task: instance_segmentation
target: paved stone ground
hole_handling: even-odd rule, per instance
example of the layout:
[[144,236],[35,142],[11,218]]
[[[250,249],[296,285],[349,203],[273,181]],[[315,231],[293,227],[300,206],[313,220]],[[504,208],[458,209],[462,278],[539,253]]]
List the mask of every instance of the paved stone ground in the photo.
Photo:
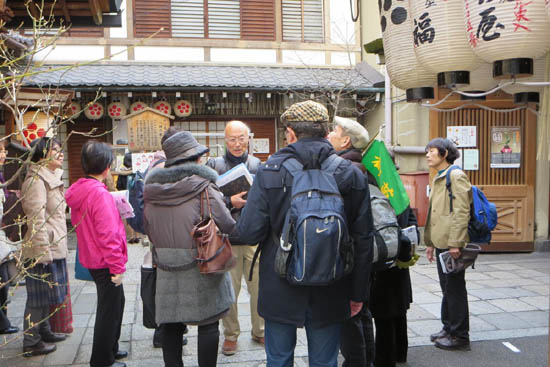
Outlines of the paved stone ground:
[[[550,252],[539,252],[528,254],[482,254],[476,264],[476,269],[469,269],[466,276],[469,296],[471,341],[493,340],[530,336],[547,335],[549,326]],[[69,259],[75,332],[65,341],[57,344],[58,350],[50,355],[28,358],[21,357],[22,348],[21,333],[0,341],[0,366],[12,367],[27,366],[88,366],[91,349],[96,302],[95,286],[90,282],[74,280],[74,239]],[[130,366],[163,366],[161,350],[152,348],[153,331],[142,327],[142,308],[139,293],[140,274],[139,269],[146,248],[139,245],[129,245],[129,262],[124,284],[126,300],[121,339],[121,349],[128,350],[130,354],[126,362]],[[439,314],[441,297],[435,264],[430,264],[423,258],[411,269],[414,303],[408,313],[409,327],[409,340],[411,348],[430,344],[428,335],[441,329]],[[242,333],[238,343],[239,353],[228,358],[220,353],[217,363],[224,366],[265,366],[265,353],[262,346],[252,341],[250,337],[251,323],[245,282],[238,301]],[[11,321],[21,328],[26,295],[24,286],[13,290],[9,312]],[[184,362],[186,366],[196,366],[197,328],[191,327],[188,335],[189,343],[184,349]],[[307,343],[304,331],[299,329],[295,366],[307,366]]]

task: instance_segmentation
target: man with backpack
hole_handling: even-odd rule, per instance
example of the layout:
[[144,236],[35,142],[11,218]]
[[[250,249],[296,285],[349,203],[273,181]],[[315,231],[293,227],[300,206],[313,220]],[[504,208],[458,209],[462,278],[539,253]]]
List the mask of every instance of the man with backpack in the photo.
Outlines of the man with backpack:
[[[247,244],[257,244],[257,242],[244,242],[235,236],[230,236],[230,241],[233,248],[233,252],[237,259],[237,264],[230,271],[236,299],[239,295],[243,276],[245,277],[250,298],[250,313],[252,328],[252,338],[256,343],[264,344],[264,321],[258,314],[257,308],[258,290],[258,266],[254,266],[255,277],[249,280],[248,276],[252,265],[252,260],[256,247]],[[261,161],[252,155],[248,154],[249,128],[242,121],[229,121],[226,126],[224,132],[225,136],[226,152],[224,156],[214,158],[209,160],[206,164],[222,175],[239,164],[243,163],[251,174],[255,175]],[[224,328],[224,341],[221,352],[225,355],[234,355],[237,351],[237,340],[240,334],[237,301],[231,307],[229,313],[222,319]],[[238,220],[242,208],[246,203],[246,192],[242,192],[229,197],[224,198],[227,207],[231,212],[233,219]]]
[[[461,169],[453,169],[452,163],[461,156],[459,151],[450,140],[443,138],[435,138],[426,145],[426,156],[428,166],[437,172],[431,185],[430,202],[427,221],[425,226],[424,241],[426,245],[426,256],[431,263],[436,259],[441,289],[443,294],[441,310],[441,319],[443,326],[441,331],[430,336],[436,347],[447,350],[470,350],[469,329],[469,312],[464,270],[452,273],[445,273],[438,258],[441,253],[448,251],[455,260],[461,256],[461,250],[469,242],[468,227],[470,219],[470,206],[472,202],[472,188],[467,176]],[[449,184],[447,187],[447,177],[449,177]]]
[[280,118],[286,126],[286,139],[290,144],[273,155],[259,168],[238,224],[239,237],[246,243],[260,243],[260,282],[258,311],[265,320],[266,353],[268,366],[292,366],[296,339],[296,328],[305,326],[308,339],[309,365],[337,366],[341,324],[359,311],[368,298],[368,287],[372,258],[372,219],[367,181],[364,175],[348,161],[337,156],[330,143],[325,139],[329,117],[325,106],[312,101],[293,104]]

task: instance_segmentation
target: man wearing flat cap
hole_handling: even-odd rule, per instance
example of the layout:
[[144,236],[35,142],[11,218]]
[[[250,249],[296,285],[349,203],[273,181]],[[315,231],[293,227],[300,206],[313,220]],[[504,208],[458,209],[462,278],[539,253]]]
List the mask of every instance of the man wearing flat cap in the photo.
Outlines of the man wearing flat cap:
[[350,274],[329,285],[319,286],[307,286],[293,285],[276,273],[274,268],[275,256],[286,214],[290,206],[293,178],[283,163],[291,157],[303,165],[304,170],[321,169],[321,164],[329,157],[335,154],[333,147],[325,138],[327,134],[328,112],[324,106],[311,100],[292,105],[281,117],[281,121],[286,127],[285,133],[289,145],[272,155],[264,165],[259,168],[238,223],[238,232],[245,243],[260,243],[260,279],[258,311],[265,320],[265,341],[268,366],[292,366],[296,341],[296,328],[305,326],[308,340],[308,355],[310,365],[337,366],[341,324],[346,320],[368,300],[367,284],[370,276],[373,240],[371,231],[372,218],[367,180],[361,171],[345,159],[333,158],[336,163],[334,178],[344,202],[345,218],[348,231],[354,242],[354,267]]

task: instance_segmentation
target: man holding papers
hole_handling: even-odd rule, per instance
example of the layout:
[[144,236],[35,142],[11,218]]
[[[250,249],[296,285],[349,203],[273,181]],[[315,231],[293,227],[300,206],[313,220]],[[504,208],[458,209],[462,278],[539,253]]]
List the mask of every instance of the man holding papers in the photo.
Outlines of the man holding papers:
[[[257,246],[241,243],[238,238],[230,237],[230,241],[233,247],[234,254],[237,258],[237,264],[230,272],[235,293],[235,297],[238,299],[243,275],[247,282],[247,286],[250,297],[250,302],[252,329],[252,339],[259,343],[264,344],[264,321],[258,314],[257,310],[258,288],[258,265],[255,266],[252,281],[247,280],[252,263],[252,259]],[[249,173],[255,175],[260,164],[260,159],[248,154],[249,129],[242,121],[229,121],[225,129],[225,138],[226,152],[224,156],[211,159],[207,162],[207,166],[211,167],[221,175],[241,164],[249,171],[244,174],[250,179]],[[225,338],[221,352],[226,355],[234,355],[237,350],[237,340],[240,334],[240,327],[238,319],[237,301],[231,307],[229,313],[223,320]],[[225,200],[227,206],[230,210],[234,219],[237,220],[246,202],[247,189],[229,196],[226,195]]]

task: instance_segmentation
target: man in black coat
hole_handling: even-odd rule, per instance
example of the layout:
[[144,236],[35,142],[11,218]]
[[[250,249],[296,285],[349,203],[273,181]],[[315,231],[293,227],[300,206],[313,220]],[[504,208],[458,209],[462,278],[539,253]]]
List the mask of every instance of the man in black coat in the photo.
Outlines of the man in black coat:
[[[341,345],[340,347],[344,360],[342,367],[371,367],[374,360],[374,351],[375,347],[372,317],[367,304],[364,304],[360,312],[343,323],[341,333]],[[367,147],[369,140],[369,136],[367,130],[359,123],[350,119],[334,116],[334,128],[327,137],[338,155],[343,158],[348,160],[366,174],[366,167],[361,163],[362,157],[362,151]],[[370,284],[364,285],[368,289]]]
[[287,158],[294,158],[303,164],[305,170],[318,168],[325,159],[336,152],[325,138],[328,115],[325,107],[311,100],[292,105],[280,118],[286,125],[286,137],[290,145],[276,152],[258,171],[238,224],[238,231],[242,241],[248,243],[260,243],[261,247],[258,312],[265,320],[265,333],[267,362],[269,366],[292,366],[296,337],[296,328],[305,326],[308,337],[309,360],[311,365],[337,366],[341,323],[350,318],[352,309],[358,311],[368,299],[368,288],[364,285],[369,282],[371,269],[373,238],[369,191],[365,176],[348,161],[342,160],[335,172],[334,177],[343,199],[348,230],[354,242],[354,268],[350,275],[330,285],[324,286],[293,286],[275,272],[274,267],[275,254],[278,244],[274,239],[280,236],[286,213],[290,206],[292,186],[292,176],[282,165]]

